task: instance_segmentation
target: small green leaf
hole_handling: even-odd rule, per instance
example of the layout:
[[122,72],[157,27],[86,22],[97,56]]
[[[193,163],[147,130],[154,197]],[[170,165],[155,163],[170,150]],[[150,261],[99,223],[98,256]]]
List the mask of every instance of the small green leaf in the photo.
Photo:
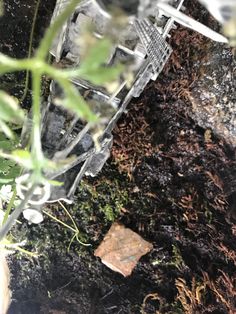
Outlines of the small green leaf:
[[12,162],[12,163],[11,167],[10,167],[8,172],[6,176],[5,175],[6,179],[14,179],[19,176],[21,171],[21,167],[18,165]]
[[14,140],[15,138],[15,134],[13,132],[4,121],[1,120],[1,115],[0,117],[0,129],[9,139]]
[[6,141],[0,141],[0,149],[7,150],[7,151],[11,150],[14,146],[12,144],[13,141],[8,141],[10,140]]
[[19,150],[14,150],[12,153],[12,155],[16,162],[23,165],[27,168],[30,169],[32,168],[32,160],[31,155],[29,151],[23,150],[17,149]]
[[11,139],[7,138],[5,134],[0,132],[0,149],[11,150],[15,149],[19,144],[20,140],[18,136],[16,135],[14,140],[9,140]]
[[13,182],[14,178],[9,179],[1,178],[0,179],[0,184],[6,184],[12,182]]
[[116,80],[119,76],[123,69],[123,65],[119,65],[115,67],[100,67],[96,69],[90,70],[83,74],[81,74],[81,77],[89,81],[94,84],[101,85],[107,82],[110,82]]
[[[13,184],[16,177],[19,176],[21,170],[20,166],[16,164],[16,162],[12,160],[6,159],[5,155],[2,159],[0,156],[0,187],[4,184],[10,183]],[[0,133],[0,150],[9,151],[14,150],[19,143],[19,139],[14,140],[10,140],[2,133]]]
[[62,182],[54,180],[48,180],[49,183],[54,186],[60,186],[64,185],[64,182]]
[[73,112],[83,119],[84,119],[91,122],[95,122],[97,119],[96,115],[92,113],[88,106],[81,95],[79,93],[75,86],[73,84],[66,80],[59,80],[59,82],[64,89],[65,94],[65,98],[59,99],[55,99],[55,103],[56,105],[60,105]]
[[23,122],[24,118],[24,111],[21,109],[20,108],[17,102],[13,97],[9,96],[6,92],[2,91],[0,91],[0,119],[6,122],[10,122],[18,124]]
[[79,76],[87,80],[88,80],[94,84],[102,84],[109,81],[117,79],[117,78],[123,69],[123,65],[119,65],[112,67],[108,67],[104,65],[106,63],[111,52],[112,43],[107,39],[100,39],[91,49],[87,56],[81,64],[79,68],[78,67],[78,72]]
[[112,42],[108,39],[101,39],[91,48],[88,54],[84,60],[82,62],[80,68],[81,71],[86,73],[87,72],[93,69],[96,69],[106,62],[111,52]]
[[0,172],[5,173],[7,172],[12,165],[12,161],[6,160],[7,159],[0,158]]
[[11,152],[13,153],[6,153],[0,150],[0,156],[3,156],[1,157],[6,158],[15,162],[21,165],[27,169],[33,169],[33,163],[31,157],[31,155],[29,151],[23,150],[17,149],[19,150],[15,150]]

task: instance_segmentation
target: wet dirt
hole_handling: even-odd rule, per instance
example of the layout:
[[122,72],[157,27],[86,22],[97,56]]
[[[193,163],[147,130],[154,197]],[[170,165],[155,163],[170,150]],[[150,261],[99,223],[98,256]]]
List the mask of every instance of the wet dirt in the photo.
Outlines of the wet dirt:
[[[13,301],[9,313],[30,314],[49,313],[53,314],[134,313],[176,313],[223,314],[236,312],[236,215],[235,210],[236,192],[236,165],[234,149],[210,130],[200,127],[192,118],[191,103],[186,95],[186,91],[191,91],[192,82],[199,74],[193,65],[199,58],[203,58],[211,44],[208,40],[193,32],[180,27],[173,34],[171,41],[174,53],[157,82],[151,83],[141,97],[130,104],[128,113],[122,117],[114,133],[114,145],[111,158],[99,176],[93,179],[86,179],[79,188],[75,205],[68,208],[80,231],[78,239],[92,246],[84,246],[75,241],[70,245],[70,240],[74,233],[48,218],[39,226],[23,224],[16,227],[14,233],[18,240],[28,240],[25,248],[40,253],[39,257],[30,258],[20,254],[11,255]],[[119,221],[153,244],[153,250],[141,259],[131,276],[126,278],[110,270],[93,254],[114,220]],[[68,225],[72,223],[61,206],[46,208]],[[210,18],[193,4],[195,14],[200,14],[205,21]]]
[[[0,19],[0,52],[15,58],[21,58],[19,59],[27,58],[29,54],[30,36],[31,30],[33,23],[34,15],[37,2],[40,1],[38,13],[35,24],[35,29],[33,38],[31,55],[33,55],[36,48],[37,48],[38,44],[50,22],[50,17],[53,11],[56,0],[52,0],[47,4],[40,0],[19,0],[21,1],[13,0],[3,0],[4,15]],[[7,74],[0,77],[0,85],[2,89],[20,99],[23,95],[24,91],[26,74],[25,72],[19,72],[15,73]],[[23,103],[23,107],[29,108],[31,99],[30,88]]]

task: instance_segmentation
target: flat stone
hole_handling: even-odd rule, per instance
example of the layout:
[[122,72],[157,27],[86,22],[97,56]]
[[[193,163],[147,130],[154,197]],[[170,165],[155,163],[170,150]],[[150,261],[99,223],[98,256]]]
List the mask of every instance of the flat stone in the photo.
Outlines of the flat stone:
[[189,96],[190,101],[192,105],[192,118],[202,127],[206,129],[211,129],[213,133],[224,139],[229,144],[236,148],[236,63],[233,55],[232,50],[219,43],[212,43],[210,49],[207,61],[198,60],[195,65],[196,73],[201,73],[201,76],[193,82]]
[[99,246],[95,251],[94,255],[101,258],[102,263],[114,271],[121,273],[125,277],[130,275],[141,257],[146,254],[152,250],[153,246],[152,244],[144,240],[141,236],[134,232],[130,229],[118,223],[113,223],[101,244]]

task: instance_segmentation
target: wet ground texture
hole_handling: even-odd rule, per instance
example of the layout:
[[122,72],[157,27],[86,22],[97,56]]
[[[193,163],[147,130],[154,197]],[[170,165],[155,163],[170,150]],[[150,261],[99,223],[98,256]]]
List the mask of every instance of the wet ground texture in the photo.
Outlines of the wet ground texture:
[[[4,13],[0,20],[0,52],[16,58],[27,58],[29,55],[29,49],[31,32],[36,8],[38,2],[41,1],[39,4],[38,13],[35,23],[35,29],[32,42],[31,56],[32,55],[37,47],[40,39],[43,35],[46,28],[50,22],[50,17],[53,11],[56,0],[51,0],[46,2],[39,0],[31,0],[33,1],[25,0],[3,0]],[[15,95],[18,99],[22,99],[24,93],[26,73],[22,72],[3,75],[5,76],[0,77],[0,85],[3,90]],[[23,107],[30,107],[30,92],[29,90],[23,102]]]
[[[111,159],[97,178],[84,180],[78,190],[77,196],[74,206],[67,207],[79,228],[79,240],[92,245],[87,247],[75,240],[70,244],[73,232],[48,218],[39,226],[18,225],[14,232],[18,239],[28,241],[25,248],[40,253],[38,258],[30,258],[19,254],[11,255],[13,301],[10,313],[28,314],[69,314],[154,313],[232,314],[236,312],[236,214],[235,210],[236,192],[236,171],[235,150],[230,142],[208,125],[200,124],[193,107],[193,92],[196,99],[196,85],[205,74],[202,65],[211,59],[212,48],[228,50],[227,71],[235,66],[232,49],[213,44],[208,40],[193,32],[180,27],[174,32],[171,41],[174,53],[157,82],[151,83],[141,97],[130,104],[128,113],[122,118],[114,132],[114,144]],[[154,248],[150,253],[142,258],[132,275],[126,278],[108,269],[93,253],[114,221],[119,221],[153,244]],[[46,209],[64,222],[72,226],[71,220],[59,204]],[[207,23],[212,23],[211,19],[195,5],[191,3],[191,12],[199,16]],[[1,40],[1,44],[7,40],[6,36]]]

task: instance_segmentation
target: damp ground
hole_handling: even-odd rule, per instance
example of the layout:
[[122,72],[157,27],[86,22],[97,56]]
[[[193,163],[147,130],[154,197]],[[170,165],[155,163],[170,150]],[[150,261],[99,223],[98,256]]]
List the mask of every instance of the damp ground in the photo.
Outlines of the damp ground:
[[[150,84],[140,98],[134,100],[114,131],[114,144],[111,157],[98,177],[85,179],[78,189],[74,205],[66,207],[79,228],[78,240],[70,241],[75,233],[46,217],[42,224],[35,226],[24,223],[16,227],[14,233],[18,240],[27,240],[26,249],[40,254],[33,258],[20,254],[11,255],[11,261],[13,299],[10,313],[19,314],[68,314],[169,313],[223,314],[236,312],[236,214],[235,209],[236,193],[236,165],[234,149],[222,138],[215,135],[212,129],[199,126],[193,119],[191,98],[188,97],[193,83],[202,75],[199,60],[207,60],[211,46],[210,41],[195,33],[180,27],[173,34],[171,41],[174,53],[157,81]],[[153,250],[141,259],[131,276],[125,278],[106,267],[93,253],[114,221],[119,221],[153,244]],[[12,7],[5,17],[6,32],[1,32],[1,51],[19,57],[26,57],[33,7],[25,0],[20,2],[13,1],[17,8]],[[40,37],[48,22],[45,16],[50,16],[54,5],[44,5],[40,8],[36,34]],[[45,209],[63,222],[72,226],[72,221],[59,204]],[[21,92],[23,88],[15,83],[24,81],[24,73],[18,81],[14,81],[14,77],[9,78],[9,85],[3,85],[5,89],[12,93]],[[209,17],[194,5],[195,12],[205,21]],[[228,48],[229,60],[233,60],[233,55]],[[21,48],[9,48],[14,44]],[[18,39],[13,34],[19,33]],[[9,23],[14,18],[15,23]],[[91,245],[86,246],[79,242]]]

